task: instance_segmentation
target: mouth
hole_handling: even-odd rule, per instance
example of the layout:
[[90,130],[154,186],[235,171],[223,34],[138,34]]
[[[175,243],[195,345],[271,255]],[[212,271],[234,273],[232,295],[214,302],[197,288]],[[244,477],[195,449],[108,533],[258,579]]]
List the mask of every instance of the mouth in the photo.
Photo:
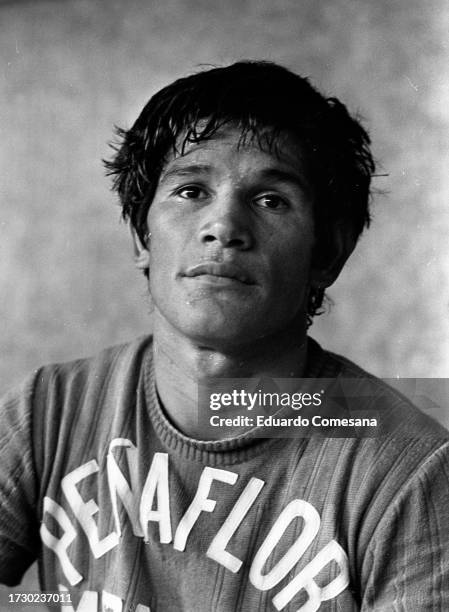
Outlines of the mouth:
[[184,277],[212,282],[213,283],[221,284],[238,283],[246,285],[254,285],[255,283],[248,274],[237,265],[230,263],[208,262],[210,263],[201,263],[188,268],[183,274]]

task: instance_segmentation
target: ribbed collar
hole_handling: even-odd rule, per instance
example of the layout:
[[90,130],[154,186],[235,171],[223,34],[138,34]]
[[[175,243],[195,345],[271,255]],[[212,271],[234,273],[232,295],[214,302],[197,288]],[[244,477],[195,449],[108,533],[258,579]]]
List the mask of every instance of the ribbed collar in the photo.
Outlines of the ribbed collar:
[[[210,465],[230,465],[244,462],[264,452],[268,452],[269,447],[280,441],[275,438],[260,438],[260,430],[255,429],[235,437],[223,440],[206,441],[193,439],[183,434],[173,426],[166,416],[157,392],[155,381],[152,346],[146,351],[144,366],[144,383],[146,403],[155,433],[166,448],[186,459]],[[304,378],[332,377],[338,374],[339,367],[329,354],[322,350],[318,343],[309,337],[307,341],[307,357]]]

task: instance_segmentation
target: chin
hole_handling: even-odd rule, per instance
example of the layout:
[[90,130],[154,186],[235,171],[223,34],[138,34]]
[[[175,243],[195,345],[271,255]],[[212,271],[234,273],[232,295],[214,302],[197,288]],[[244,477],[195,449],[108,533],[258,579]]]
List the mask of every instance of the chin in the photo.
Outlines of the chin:
[[276,308],[266,309],[258,309],[254,303],[247,303],[247,308],[242,308],[242,304],[215,304],[205,307],[204,301],[196,306],[187,308],[172,308],[176,303],[179,307],[179,301],[170,303],[166,309],[158,308],[158,315],[163,326],[168,325],[179,334],[197,345],[224,352],[234,352],[269,339],[284,342],[280,337],[301,335],[305,328],[305,316],[301,309],[295,312],[290,310],[276,311]]
[[180,334],[194,343],[219,350],[226,347],[236,347],[244,341],[245,344],[248,339],[248,326],[244,321],[238,320],[235,317],[227,316],[222,313],[209,314],[202,312],[190,312],[188,313],[178,313],[173,317],[167,317],[168,322]]
[[246,326],[232,325],[225,323],[220,325],[216,322],[204,325],[197,322],[189,321],[189,323],[178,328],[184,335],[196,343],[218,350],[225,350],[233,349],[252,341],[251,337]]
[[211,320],[204,317],[190,317],[188,321],[179,321],[176,327],[182,334],[196,344],[203,347],[230,354],[241,351],[244,347],[253,346],[267,338],[275,336],[283,327],[273,329],[267,327],[267,316],[260,320],[256,320],[254,316],[243,319],[238,319],[234,317],[225,318],[221,320],[215,318]]

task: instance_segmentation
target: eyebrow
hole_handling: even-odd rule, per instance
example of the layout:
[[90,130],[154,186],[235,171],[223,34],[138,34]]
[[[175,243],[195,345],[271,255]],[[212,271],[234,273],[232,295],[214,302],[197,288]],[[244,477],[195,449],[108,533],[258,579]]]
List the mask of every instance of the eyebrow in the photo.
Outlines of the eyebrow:
[[212,170],[211,166],[206,164],[194,164],[186,166],[181,165],[177,165],[174,163],[171,167],[162,173],[159,183],[161,184],[172,178],[186,176],[190,176],[194,174],[211,174]]
[[294,172],[277,168],[268,168],[261,171],[259,177],[263,180],[273,180],[277,182],[288,182],[293,184],[297,186],[303,190],[310,190],[310,186],[307,180],[303,178],[298,174]]
[[[299,174],[292,171],[286,170],[279,168],[267,168],[259,171],[257,178],[260,181],[266,181],[287,182],[296,186],[305,191],[310,191],[311,187],[307,180],[302,178]],[[211,175],[214,169],[210,164],[192,164],[187,166],[179,165],[174,162],[172,166],[162,173],[159,183],[162,184],[173,178],[177,178],[185,176],[191,176],[196,174]]]

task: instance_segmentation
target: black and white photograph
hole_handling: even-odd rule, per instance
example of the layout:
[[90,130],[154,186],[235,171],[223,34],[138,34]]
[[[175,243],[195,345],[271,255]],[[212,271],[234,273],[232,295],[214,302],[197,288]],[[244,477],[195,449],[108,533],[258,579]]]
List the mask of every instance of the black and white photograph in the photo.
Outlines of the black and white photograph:
[[228,1],[182,0],[0,0],[0,198],[0,611],[59,610],[66,612],[448,612],[449,604],[449,5],[443,0]]

